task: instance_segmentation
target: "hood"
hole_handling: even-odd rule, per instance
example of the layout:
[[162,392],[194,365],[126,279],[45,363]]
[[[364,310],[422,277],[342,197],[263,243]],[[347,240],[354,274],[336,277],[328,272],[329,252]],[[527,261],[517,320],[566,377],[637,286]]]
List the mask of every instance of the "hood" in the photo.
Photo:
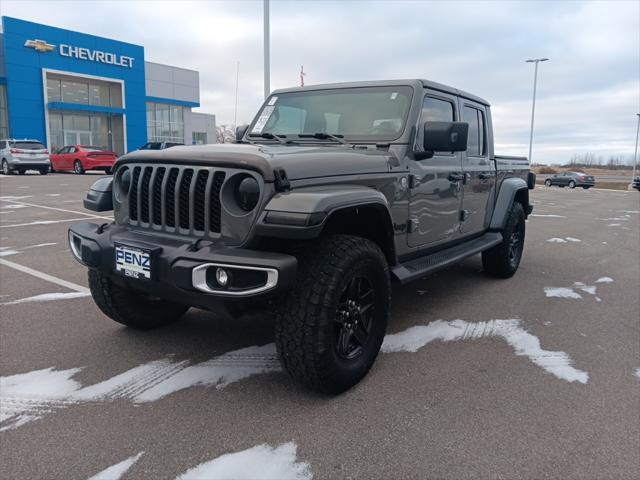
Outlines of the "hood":
[[274,181],[273,169],[282,168],[286,171],[288,180],[296,180],[329,176],[380,173],[389,172],[389,162],[393,156],[390,152],[382,150],[366,149],[356,149],[340,145],[273,145],[225,144],[177,146],[162,150],[141,150],[132,152],[119,158],[116,165],[139,162],[160,162],[199,165],[211,165],[232,168],[249,169],[259,172],[268,183]]

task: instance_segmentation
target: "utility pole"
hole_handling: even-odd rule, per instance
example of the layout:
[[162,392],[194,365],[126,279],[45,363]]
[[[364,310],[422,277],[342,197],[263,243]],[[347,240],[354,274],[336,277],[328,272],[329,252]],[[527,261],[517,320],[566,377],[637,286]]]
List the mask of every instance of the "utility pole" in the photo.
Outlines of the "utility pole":
[[526,60],[526,63],[535,63],[534,77],[533,94],[532,108],[531,121],[530,135],[529,150],[529,161],[531,164],[532,152],[533,133],[534,127],[535,106],[536,96],[537,83],[538,63],[541,62],[548,61],[548,58],[539,58],[537,59],[530,59]]
[[304,71],[304,66],[301,66],[300,75],[300,86],[303,87],[304,87],[304,77],[306,74]]
[[632,181],[632,183],[634,178],[635,180],[638,152],[638,146],[640,131],[640,113],[637,113],[638,120],[636,136],[635,150],[633,160]]
[[270,39],[269,30],[269,0],[264,0],[263,7],[263,12],[264,28],[263,26],[264,40],[263,42],[264,46],[264,97],[265,99],[269,96],[270,92],[270,52],[269,37]]

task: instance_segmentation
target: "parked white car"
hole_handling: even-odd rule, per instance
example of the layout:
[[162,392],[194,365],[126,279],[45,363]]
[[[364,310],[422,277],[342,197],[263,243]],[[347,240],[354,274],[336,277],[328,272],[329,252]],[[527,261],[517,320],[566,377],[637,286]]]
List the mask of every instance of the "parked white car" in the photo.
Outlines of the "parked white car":
[[23,174],[28,170],[38,170],[42,175],[46,175],[50,169],[50,158],[48,149],[39,140],[27,139],[20,140],[14,139],[0,139],[0,156],[2,173],[6,175],[16,172]]

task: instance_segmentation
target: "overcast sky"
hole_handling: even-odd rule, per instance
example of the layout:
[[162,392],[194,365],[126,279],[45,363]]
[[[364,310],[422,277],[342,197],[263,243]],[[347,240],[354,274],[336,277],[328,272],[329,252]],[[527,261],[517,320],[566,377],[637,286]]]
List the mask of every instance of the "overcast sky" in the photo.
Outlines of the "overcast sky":
[[[575,153],[591,152],[604,156],[634,153],[637,113],[640,109],[640,4],[637,0],[592,2],[566,1],[509,2],[453,1],[271,1],[271,89],[299,84],[299,67],[304,64],[306,84],[375,79],[425,78],[466,90],[489,100],[492,105],[497,153],[527,155],[534,65],[523,62],[527,58],[548,57],[552,60],[540,65],[533,160],[549,163],[565,161]],[[233,124],[236,62],[240,61],[238,123],[249,122],[263,97],[262,30],[262,1],[76,1],[56,1],[0,0],[1,14],[144,45],[146,60],[194,69],[200,71],[201,111],[217,114],[217,124]]]

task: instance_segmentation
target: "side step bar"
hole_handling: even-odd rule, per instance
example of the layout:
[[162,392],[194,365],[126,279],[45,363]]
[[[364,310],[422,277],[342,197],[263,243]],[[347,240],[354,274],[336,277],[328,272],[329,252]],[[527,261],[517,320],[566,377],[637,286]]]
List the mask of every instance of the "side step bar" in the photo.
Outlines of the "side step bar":
[[465,258],[481,252],[501,243],[502,241],[502,234],[494,232],[488,232],[482,236],[455,246],[421,257],[403,263],[391,268],[391,273],[403,284],[422,277],[428,274],[456,263]]

